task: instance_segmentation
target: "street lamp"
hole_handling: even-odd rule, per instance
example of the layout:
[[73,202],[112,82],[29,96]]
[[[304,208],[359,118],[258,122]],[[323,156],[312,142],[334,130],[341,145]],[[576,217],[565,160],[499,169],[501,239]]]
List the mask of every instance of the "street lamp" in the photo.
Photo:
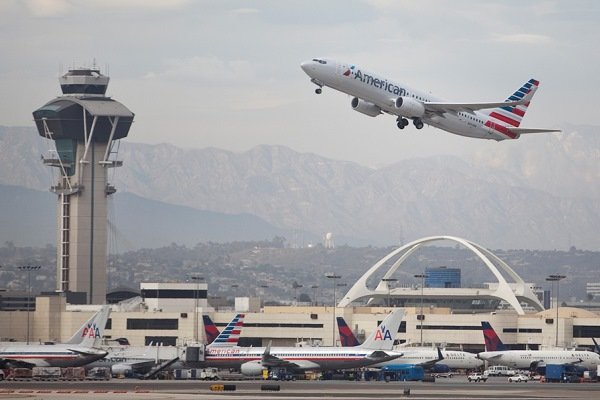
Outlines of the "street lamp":
[[333,280],[333,288],[334,294],[333,298],[332,327],[332,337],[333,345],[335,348],[335,328],[336,322],[335,324],[336,316],[336,279],[340,279],[341,277],[340,275],[332,274],[327,274],[326,277]]
[[30,316],[31,294],[31,272],[39,270],[42,266],[32,266],[28,265],[26,266],[19,266],[18,269],[22,271],[26,271],[28,275],[28,288],[27,311],[27,345],[29,345],[30,339]]
[[423,321],[424,317],[423,312],[423,298],[424,280],[427,276],[427,274],[415,274],[414,277],[416,278],[420,278],[421,280],[421,286],[420,307],[420,314],[418,319],[420,320],[420,345],[422,348],[423,344]]
[[296,305],[298,304],[297,293],[297,289],[303,287],[303,285],[299,284],[295,281],[294,280],[292,287],[293,285],[294,293],[294,304]]
[[390,283],[398,281],[398,279],[396,278],[382,278],[381,280],[384,282],[386,282],[386,284],[388,291],[388,307],[391,307],[391,290]]
[[558,329],[559,307],[559,281],[567,277],[565,275],[555,274],[554,274],[547,276],[546,281],[550,281],[552,282],[552,286],[554,286],[554,282],[556,282],[556,320],[555,322],[556,326],[555,347],[558,347]]
[[198,306],[199,290],[199,282],[204,280],[204,277],[198,276],[191,276],[192,281],[196,281],[196,286],[194,294],[195,305],[194,310],[194,328],[193,330],[195,343],[198,343],[198,337],[199,323],[197,313]]
[[316,307],[318,305],[317,296],[317,290],[319,287],[319,285],[312,285],[311,287],[313,290],[313,302]]

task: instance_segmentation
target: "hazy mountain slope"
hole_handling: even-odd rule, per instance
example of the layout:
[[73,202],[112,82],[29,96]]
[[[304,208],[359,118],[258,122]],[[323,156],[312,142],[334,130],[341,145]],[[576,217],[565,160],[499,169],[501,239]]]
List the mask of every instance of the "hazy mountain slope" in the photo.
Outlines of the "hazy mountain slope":
[[[600,135],[596,127],[574,126],[563,134],[535,135],[521,141],[497,143],[492,153],[480,153],[464,159],[443,156],[406,160],[376,170],[349,162],[332,160],[313,154],[296,152],[283,146],[258,146],[246,152],[238,153],[212,148],[184,150],[170,145],[145,145],[122,141],[119,159],[124,160],[124,167],[115,170],[114,182],[120,193],[130,192],[149,199],[195,209],[230,214],[252,214],[281,229],[307,231],[320,238],[326,232],[333,232],[337,243],[386,245],[434,234],[455,234],[494,248],[514,248],[565,249],[572,245],[583,248],[600,249],[600,239],[597,228],[600,224]],[[50,183],[48,168],[41,165],[39,154],[46,144],[33,130],[0,127],[0,147],[3,163],[11,167],[0,171],[0,183],[11,184],[22,181],[24,186],[46,190]],[[152,215],[161,216],[157,208]]]

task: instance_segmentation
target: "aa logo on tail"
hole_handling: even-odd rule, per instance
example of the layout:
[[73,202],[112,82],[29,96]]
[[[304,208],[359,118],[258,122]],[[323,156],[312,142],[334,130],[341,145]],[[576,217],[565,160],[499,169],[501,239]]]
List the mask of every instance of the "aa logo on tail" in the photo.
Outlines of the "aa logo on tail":
[[88,324],[84,329],[82,335],[83,338],[100,338],[101,336],[100,331],[95,322],[94,324]]
[[382,325],[376,332],[374,339],[376,341],[381,340],[385,341],[386,340],[393,340],[390,332],[388,328],[387,330],[386,327]]

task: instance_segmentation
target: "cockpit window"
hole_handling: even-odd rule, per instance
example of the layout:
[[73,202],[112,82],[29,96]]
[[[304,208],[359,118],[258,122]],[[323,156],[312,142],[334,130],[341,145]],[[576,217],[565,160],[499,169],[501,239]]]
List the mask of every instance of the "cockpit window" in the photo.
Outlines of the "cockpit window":
[[312,60],[321,64],[326,64],[328,63],[324,60],[318,59],[317,60],[316,58]]

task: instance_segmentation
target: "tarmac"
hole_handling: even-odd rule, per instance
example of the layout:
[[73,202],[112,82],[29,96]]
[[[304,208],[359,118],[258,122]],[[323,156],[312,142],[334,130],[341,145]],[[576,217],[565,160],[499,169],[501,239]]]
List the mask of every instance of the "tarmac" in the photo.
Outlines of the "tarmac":
[[[600,383],[580,383],[576,384],[531,382],[525,383],[508,383],[506,378],[494,378],[485,383],[468,383],[463,375],[434,382],[380,382],[328,381],[296,381],[284,382],[262,381],[239,381],[215,382],[171,380],[167,381],[143,381],[131,379],[114,379],[107,381],[5,382],[0,382],[0,400],[9,399],[63,399],[124,400],[185,399],[373,399],[411,398],[416,399],[600,399]],[[221,391],[211,389],[223,389],[225,385],[236,390]]]

